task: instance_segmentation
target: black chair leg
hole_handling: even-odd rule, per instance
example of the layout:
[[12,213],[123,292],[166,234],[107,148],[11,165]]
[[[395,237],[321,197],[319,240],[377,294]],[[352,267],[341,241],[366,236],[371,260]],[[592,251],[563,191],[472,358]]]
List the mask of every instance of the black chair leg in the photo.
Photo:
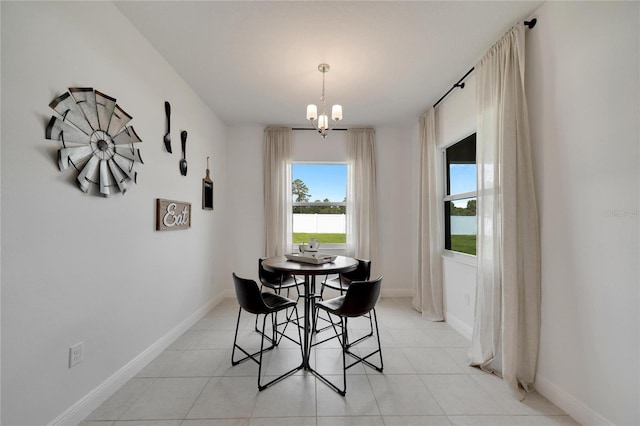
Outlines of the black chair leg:
[[[278,324],[280,325],[286,323],[292,322],[293,311],[288,312],[290,313],[285,313],[286,320],[281,323]],[[297,327],[300,328],[304,329],[304,325],[300,325],[300,319],[305,317],[303,316],[298,318],[295,322]],[[296,300],[296,304],[299,301],[300,297],[299,293],[298,296]]]
[[347,318],[341,318],[342,334],[342,355],[343,377],[343,391],[337,390],[342,396],[346,396],[346,390],[347,386],[346,379],[346,372],[347,368],[346,363],[346,359],[348,340],[347,322]]
[[261,382],[262,360],[264,342],[265,334],[265,330],[267,315],[264,315],[262,329],[260,356],[258,363],[259,370],[258,373],[258,388],[260,392],[262,390],[266,387],[262,387],[260,383]]
[[[378,344],[378,349],[370,353],[363,357],[358,356],[349,350],[353,344],[349,344],[348,325],[348,318],[340,316],[340,322],[333,321],[331,313],[327,312],[330,321],[335,333],[332,337],[315,343],[314,346],[337,337],[341,346],[342,356],[343,382],[342,389],[317,372],[314,373],[318,378],[337,392],[342,396],[346,395],[347,384],[346,371],[350,368],[359,363],[363,363],[379,372],[383,372],[383,363],[379,330],[377,320],[377,316],[374,308],[371,312],[372,318],[372,327],[375,326],[375,332]],[[374,365],[368,359],[376,354],[379,354],[380,362],[379,366]],[[356,359],[353,363],[347,364],[346,359],[347,355]],[[339,323],[341,330],[335,328]],[[362,339],[358,339],[360,342]]]
[[[279,325],[283,324],[286,322],[290,322],[293,314],[293,311],[289,312],[291,313],[285,314],[286,320],[281,323],[277,324]],[[258,315],[256,315],[255,321],[254,328],[257,333],[261,333],[260,329],[258,327]],[[280,343],[281,338],[277,340],[274,339],[273,341],[276,345],[276,346]],[[299,322],[299,318],[296,322],[297,326],[302,328],[303,327]],[[280,295],[281,291],[277,289],[275,291],[276,294]],[[296,303],[300,298],[300,294],[298,290],[298,296],[296,300]],[[289,297],[289,294],[290,290],[291,289],[287,288],[287,297]],[[263,287],[264,286],[261,286],[261,291]],[[270,339],[268,336],[266,338]]]
[[373,311],[372,309],[372,314],[375,320],[375,326],[378,343],[380,363],[380,368],[378,371],[382,372],[383,370],[383,361],[382,354],[380,337],[377,319],[377,314],[374,307]]
[[[331,324],[327,325],[322,328],[318,329],[317,326],[317,318],[315,318],[313,323],[315,324],[312,330],[316,333],[319,333],[328,329],[331,327]],[[323,301],[323,294],[326,286],[325,286],[323,282],[321,285],[321,289],[319,299]],[[331,323],[331,318],[328,314],[328,319],[326,319],[321,317],[319,318],[330,323]],[[343,291],[341,287],[340,292],[340,294],[343,295]],[[328,278],[328,274],[325,278],[326,281]],[[315,314],[319,314],[319,312]]]
[[237,344],[237,338],[240,320],[240,316],[241,314],[242,308],[239,308],[239,310],[234,337],[233,347],[232,350],[232,355],[231,359],[232,361],[232,365],[236,365],[238,363],[234,361],[234,357],[235,351]]
[[352,347],[365,340],[373,336],[373,321],[371,317],[371,314],[367,315],[367,316],[370,322],[370,332],[367,334],[359,338],[355,341],[351,343],[348,344],[348,347]]
[[342,338],[341,332],[335,327],[338,323],[333,321],[330,314],[327,312],[328,319],[322,318],[319,315],[319,310],[317,307],[315,310],[314,321],[312,324],[312,330],[317,330],[317,322],[319,318],[330,323],[328,325],[317,332],[323,331],[332,327],[334,331],[334,335],[332,336],[316,342],[311,345],[313,347],[321,344],[330,340],[337,339],[340,343],[341,347],[342,345],[341,337]]
[[[345,338],[345,329],[343,319],[344,318],[340,317],[340,322],[333,321],[329,312],[327,312],[331,325],[327,327],[333,327],[334,331],[334,336],[313,344],[312,347],[333,339],[336,338],[340,341],[341,350],[343,375],[343,388],[341,389],[335,384],[318,372],[314,370],[314,375],[323,382],[342,396],[346,396],[346,368],[346,356],[343,343]],[[341,331],[336,328],[337,324],[341,324]],[[316,312],[316,320],[319,312]]]
[[[298,329],[298,333],[300,334],[300,330],[299,323],[300,320],[298,314],[297,307],[293,307],[290,313],[285,312],[285,316],[288,320],[281,322],[283,323],[278,323],[276,319],[273,324],[274,334],[274,341],[277,347],[283,337],[293,342],[301,345],[302,340],[303,339],[299,338],[298,343],[290,337],[285,334],[286,330],[290,323],[294,323],[296,328]],[[277,327],[284,324],[284,327],[281,332],[277,330]],[[295,322],[291,319],[294,313],[296,314]]]
[[[251,354],[245,350],[237,344],[237,339],[242,308],[239,308],[239,310],[233,346],[231,360],[233,366],[234,366],[248,359],[252,359],[256,364],[261,362],[254,357],[259,354],[261,360],[262,353],[273,349],[276,346],[272,344],[265,349],[263,343],[265,339],[261,339],[261,347],[260,351],[255,352]],[[242,352],[246,356],[235,361],[235,352],[236,348]],[[265,338],[269,339],[268,337]],[[266,321],[266,315],[265,318]]]
[[[356,359],[356,361],[348,366],[347,368],[361,362],[365,364],[379,372],[383,372],[383,360],[382,355],[380,338],[376,313],[375,308],[371,310],[371,314],[373,317],[375,326],[376,334],[378,345],[378,349],[374,351],[363,357],[361,357],[349,351],[349,349],[347,346],[346,353]],[[379,354],[380,361],[380,365],[378,366],[367,360],[375,354]]]
[[[277,377],[265,384],[261,384],[261,380],[262,376],[261,374],[262,366],[262,353],[265,352],[261,349],[260,356],[259,364],[258,381],[258,390],[261,391],[275,384],[299,370],[300,366],[297,366]],[[262,333],[263,339],[261,339],[261,347],[263,347],[265,334],[264,334],[266,322],[266,314],[263,322],[263,326]],[[298,327],[299,340],[301,349],[301,358],[302,356],[302,338]],[[297,307],[294,306],[293,309],[295,311],[296,321],[299,321]],[[273,320],[275,325],[275,320],[271,319]],[[271,315],[275,315],[275,313]]]
[[[261,391],[289,376],[299,370],[299,365],[265,384],[262,384],[262,373],[263,357],[264,353],[275,348],[273,343],[269,346],[265,348],[265,340],[271,340],[273,339],[266,335],[266,327],[267,317],[270,316],[272,323],[275,321],[275,313],[264,315],[262,322],[262,329],[258,331],[261,336],[261,343],[260,350],[254,353],[250,354],[237,344],[237,339],[242,307],[239,310],[232,352],[232,365],[234,366],[248,359],[250,359],[258,364],[258,389]],[[242,358],[235,361],[235,354],[236,348],[246,355]],[[302,338],[299,327],[298,330],[298,334],[301,351],[301,359],[302,357]],[[293,307],[295,315],[297,321],[299,321],[297,307]],[[272,335],[274,340],[276,335]],[[256,360],[256,354],[258,357]]]

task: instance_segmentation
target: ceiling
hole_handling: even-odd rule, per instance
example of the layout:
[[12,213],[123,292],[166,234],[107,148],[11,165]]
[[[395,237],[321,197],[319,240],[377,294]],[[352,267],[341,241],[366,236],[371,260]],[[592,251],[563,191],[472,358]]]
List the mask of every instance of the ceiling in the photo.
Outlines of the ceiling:
[[413,123],[474,65],[496,40],[516,22],[527,18],[541,5],[541,1],[468,1],[392,1],[384,2],[348,1],[116,1],[116,5],[181,76],[227,125],[267,125],[308,126],[305,117],[307,104],[320,102],[322,75],[318,70],[319,63],[328,63],[332,69],[326,75],[326,97],[328,108],[333,104],[342,104],[344,114],[343,127],[377,126]]

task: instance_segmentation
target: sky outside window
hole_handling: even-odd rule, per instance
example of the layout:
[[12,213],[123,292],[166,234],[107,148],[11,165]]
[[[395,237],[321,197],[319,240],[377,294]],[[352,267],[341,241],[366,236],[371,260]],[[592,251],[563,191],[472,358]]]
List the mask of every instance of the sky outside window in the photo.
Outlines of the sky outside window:
[[[447,195],[453,196],[477,191],[477,184],[476,175],[477,171],[476,162],[476,133],[470,135],[458,142],[446,148],[445,156],[447,171],[447,180],[446,185]],[[461,200],[456,200],[453,202],[456,207],[464,207]]]
[[326,199],[333,202],[340,202],[344,201],[346,196],[347,176],[347,164],[316,164],[294,163],[292,166],[292,180],[301,179],[309,189],[309,200],[314,201],[318,200],[322,201]]
[[[458,194],[470,192],[477,190],[476,167],[476,164],[450,164],[449,174],[450,178],[450,194]],[[466,204],[462,206],[460,200],[453,203],[458,207],[466,207]]]

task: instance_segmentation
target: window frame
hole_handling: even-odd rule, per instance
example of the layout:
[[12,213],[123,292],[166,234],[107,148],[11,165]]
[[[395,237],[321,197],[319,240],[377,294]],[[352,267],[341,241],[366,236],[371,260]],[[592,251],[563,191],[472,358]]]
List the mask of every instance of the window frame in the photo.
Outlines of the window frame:
[[[335,202],[331,201],[327,202],[312,201],[306,202],[298,202],[292,201],[290,214],[291,214],[291,233],[292,251],[295,252],[298,250],[298,243],[293,243],[293,214],[295,214],[292,210],[296,207],[334,207],[332,206],[344,207],[346,213],[347,207],[347,197],[346,193],[348,189],[349,163],[346,161],[292,161],[291,165],[292,169],[290,186],[295,179],[293,175],[293,167],[296,165],[342,165],[346,167],[347,178],[345,184],[345,201]],[[321,251],[327,251],[331,253],[344,254],[346,253],[347,245],[347,227],[345,222],[345,243],[321,243]]]
[[[451,247],[451,235],[450,206],[454,201],[471,198],[475,199],[477,204],[477,173],[476,176],[476,190],[459,193],[450,194],[450,179],[447,158],[447,150],[452,147],[460,143],[464,143],[473,138],[474,144],[477,144],[477,131],[474,131],[454,142],[442,148],[442,163],[443,189],[442,208],[443,210],[444,252],[447,256],[460,258],[475,259],[477,255],[477,238],[476,241],[476,255],[454,250],[446,246]],[[477,168],[477,150],[474,163]],[[477,214],[476,216],[476,224],[477,222]]]

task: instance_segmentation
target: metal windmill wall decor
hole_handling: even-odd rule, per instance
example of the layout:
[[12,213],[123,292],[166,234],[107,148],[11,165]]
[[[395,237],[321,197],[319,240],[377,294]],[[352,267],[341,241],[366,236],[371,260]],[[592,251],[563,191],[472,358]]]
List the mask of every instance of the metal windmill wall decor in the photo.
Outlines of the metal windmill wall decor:
[[62,147],[58,152],[58,166],[62,172],[71,164],[78,172],[77,182],[81,190],[87,193],[92,184],[99,187],[99,194],[106,197],[117,191],[126,193],[130,181],[136,182],[137,173],[134,169],[136,163],[143,163],[139,151],[133,144],[142,142],[132,126],[127,126],[132,117],[116,104],[116,99],[91,88],[69,88],[69,91],[53,100],[49,106],[61,116],[53,116],[46,127],[46,138],[62,142]]

